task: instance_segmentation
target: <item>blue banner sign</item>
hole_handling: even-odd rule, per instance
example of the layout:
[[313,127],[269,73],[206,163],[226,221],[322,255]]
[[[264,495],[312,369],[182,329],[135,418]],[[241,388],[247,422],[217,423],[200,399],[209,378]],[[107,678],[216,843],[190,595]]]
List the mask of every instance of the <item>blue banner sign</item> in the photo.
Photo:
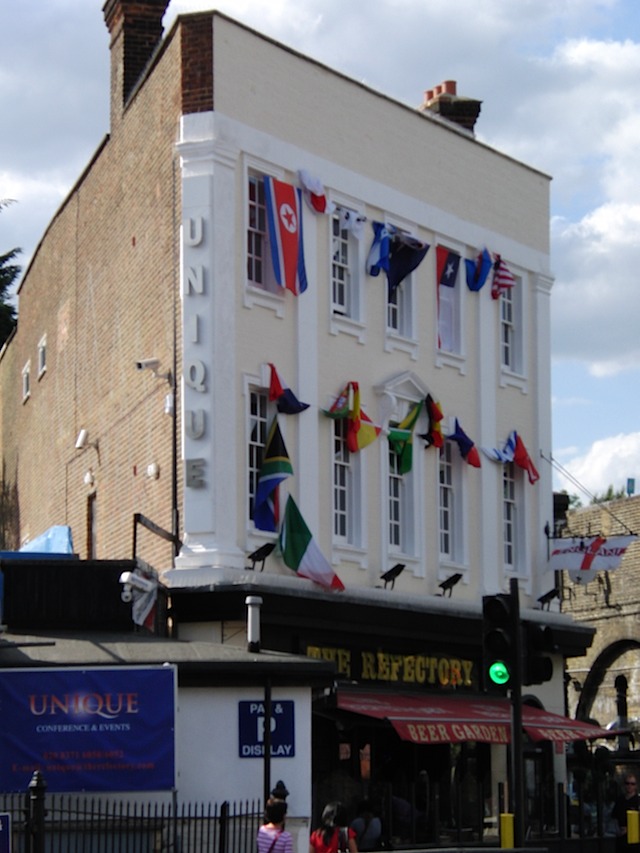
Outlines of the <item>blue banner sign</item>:
[[38,669],[0,670],[0,756],[0,791],[25,791],[35,769],[42,772],[49,791],[134,791],[171,790],[175,785],[175,666],[149,667]]
[[[239,701],[239,757],[244,758],[264,757],[265,725],[265,704],[261,701]],[[290,700],[272,701],[270,726],[271,736],[271,756],[286,758],[295,756],[294,718],[294,702]]]

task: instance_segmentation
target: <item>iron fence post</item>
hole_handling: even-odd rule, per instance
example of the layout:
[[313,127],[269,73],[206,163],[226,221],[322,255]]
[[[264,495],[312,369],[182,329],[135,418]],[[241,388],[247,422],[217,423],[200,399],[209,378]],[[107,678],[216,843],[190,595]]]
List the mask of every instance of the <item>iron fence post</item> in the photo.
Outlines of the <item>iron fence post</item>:
[[27,838],[27,853],[44,853],[45,847],[45,794],[47,785],[41,772],[36,769],[28,786],[28,815]]

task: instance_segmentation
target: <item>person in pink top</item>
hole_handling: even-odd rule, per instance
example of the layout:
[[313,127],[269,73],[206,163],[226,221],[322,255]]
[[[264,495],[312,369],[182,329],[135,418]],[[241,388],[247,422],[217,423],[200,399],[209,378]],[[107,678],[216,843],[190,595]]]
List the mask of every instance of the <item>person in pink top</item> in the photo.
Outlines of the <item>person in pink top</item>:
[[287,803],[282,800],[272,798],[267,801],[265,809],[265,823],[259,828],[257,836],[257,853],[293,853],[292,840],[291,834],[285,830],[285,818],[287,810]]
[[341,802],[331,802],[323,809],[321,824],[310,836],[309,853],[340,853],[340,851],[347,851],[347,853],[357,853],[356,832],[347,826],[346,814]]

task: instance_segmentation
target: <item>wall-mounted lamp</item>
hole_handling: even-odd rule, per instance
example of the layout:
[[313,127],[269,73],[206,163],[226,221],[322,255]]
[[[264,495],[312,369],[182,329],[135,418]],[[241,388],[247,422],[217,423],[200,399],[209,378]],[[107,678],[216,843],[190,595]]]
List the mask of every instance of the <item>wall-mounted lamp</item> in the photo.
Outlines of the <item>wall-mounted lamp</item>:
[[275,547],[275,543],[269,542],[256,549],[253,553],[249,554],[247,559],[251,562],[251,566],[246,567],[247,570],[255,570],[256,563],[260,562],[261,564],[259,571],[263,571],[266,558],[272,553]]
[[156,462],[152,462],[147,466],[146,470],[146,474],[147,478],[155,480],[159,478],[160,472],[159,466]]
[[135,361],[136,370],[140,371],[147,370],[151,370],[155,378],[163,379],[168,381],[170,385],[172,381],[172,376],[171,371],[163,372],[164,373],[159,372],[160,362],[159,358],[148,358]]
[[553,588],[541,596],[537,599],[538,603],[542,606],[542,609],[545,609],[545,604],[547,610],[549,610],[551,601],[556,598],[560,598],[560,590],[557,588]]
[[388,570],[381,575],[380,579],[384,581],[384,588],[386,589],[390,583],[391,589],[393,589],[395,584],[395,579],[401,574],[405,567],[406,564],[398,563]]
[[89,487],[93,487],[95,481],[95,477],[92,470],[90,468],[85,474],[83,480],[85,486]]
[[462,578],[462,573],[454,573],[438,585],[442,592],[438,595],[449,597],[451,597],[453,588]]
[[93,442],[89,441],[88,431],[82,427],[79,432],[75,444],[75,450],[84,450],[90,447],[94,448],[98,455],[98,460],[100,460],[99,447],[98,439]]

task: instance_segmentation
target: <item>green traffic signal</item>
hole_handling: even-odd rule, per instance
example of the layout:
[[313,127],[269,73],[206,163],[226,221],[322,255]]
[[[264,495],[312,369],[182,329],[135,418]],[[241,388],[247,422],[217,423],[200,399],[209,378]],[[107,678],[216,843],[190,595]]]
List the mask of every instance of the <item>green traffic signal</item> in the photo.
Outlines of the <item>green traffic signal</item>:
[[508,683],[511,675],[508,666],[502,661],[496,661],[489,665],[488,671],[489,677],[492,682],[497,685],[502,686]]

